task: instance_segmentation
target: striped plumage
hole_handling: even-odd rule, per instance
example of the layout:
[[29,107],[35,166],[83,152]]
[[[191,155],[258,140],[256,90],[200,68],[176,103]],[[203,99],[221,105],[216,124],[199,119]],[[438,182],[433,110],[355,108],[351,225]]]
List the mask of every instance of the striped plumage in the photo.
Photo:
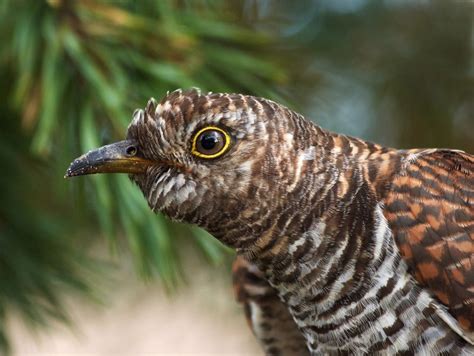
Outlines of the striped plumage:
[[[151,99],[145,110],[137,110],[127,132],[127,142],[133,142],[142,158],[149,162],[145,171],[130,176],[141,188],[152,210],[162,212],[173,219],[199,225],[226,244],[237,249],[239,255],[235,270],[237,296],[246,305],[249,322],[268,354],[304,354],[304,341],[309,354],[382,353],[427,353],[474,354],[474,324],[473,242],[474,236],[474,157],[462,152],[451,150],[396,150],[326,131],[288,109],[269,100],[236,94],[201,94],[196,89],[187,92],[175,91],[158,103]],[[191,155],[190,146],[196,131],[207,126],[220,127],[232,137],[230,148],[218,159],[204,159]]]
[[299,330],[287,308],[281,301],[276,290],[269,284],[264,275],[256,266],[241,256],[238,256],[235,260],[233,266],[233,274],[234,290],[237,301],[243,304],[246,318],[250,327],[259,341],[266,355],[310,355],[303,336]]

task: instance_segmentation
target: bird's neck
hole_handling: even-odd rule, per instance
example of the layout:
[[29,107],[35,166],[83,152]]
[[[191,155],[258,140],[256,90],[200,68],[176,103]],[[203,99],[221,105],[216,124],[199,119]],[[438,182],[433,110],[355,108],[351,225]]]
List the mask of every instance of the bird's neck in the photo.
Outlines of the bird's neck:
[[[309,231],[316,222],[325,223],[328,234],[330,229],[338,230],[339,225],[348,218],[347,213],[354,206],[363,206],[363,213],[373,210],[377,202],[384,195],[391,177],[399,169],[401,156],[398,151],[389,149],[354,138],[328,132],[312,124],[305,121],[306,127],[303,133],[293,138],[296,146],[291,150],[281,150],[266,158],[264,162],[255,169],[262,169],[264,178],[260,180],[258,186],[250,189],[247,195],[233,200],[229,198],[229,209],[213,215],[214,219],[203,226],[222,242],[250,256],[261,259],[268,263],[287,257],[287,251],[293,241]],[[356,212],[354,216],[358,222],[369,223],[361,219],[367,217]]]
[[[276,198],[260,211],[261,218],[244,225],[252,229],[247,230],[249,245],[235,246],[249,258],[256,261],[265,269],[277,271],[289,264],[294,265],[309,259],[323,261],[341,248],[341,244],[347,243],[352,252],[361,244],[371,244],[374,230],[377,225],[377,210],[384,195],[394,174],[399,171],[404,154],[399,151],[386,148],[354,138],[321,130],[315,137],[313,144],[305,148],[290,167],[285,167],[288,173],[283,180],[274,182],[272,192],[267,193]],[[366,256],[368,250],[359,252]],[[350,261],[340,261],[346,263]]]

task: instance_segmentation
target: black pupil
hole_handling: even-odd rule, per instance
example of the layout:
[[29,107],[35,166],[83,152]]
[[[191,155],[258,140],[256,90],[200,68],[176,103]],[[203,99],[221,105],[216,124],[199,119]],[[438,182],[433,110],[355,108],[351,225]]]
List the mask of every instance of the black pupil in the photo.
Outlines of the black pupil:
[[203,149],[208,150],[212,150],[217,145],[219,141],[219,137],[217,133],[215,132],[208,132],[210,133],[205,133],[202,137],[200,142]]

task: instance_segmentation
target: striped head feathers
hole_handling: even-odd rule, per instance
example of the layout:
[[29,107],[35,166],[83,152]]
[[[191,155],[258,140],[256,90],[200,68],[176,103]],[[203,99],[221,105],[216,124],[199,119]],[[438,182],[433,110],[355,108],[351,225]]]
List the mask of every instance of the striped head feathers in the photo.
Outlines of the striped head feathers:
[[[151,99],[144,110],[136,110],[127,133],[127,140],[136,143],[137,154],[154,163],[148,167],[145,174],[132,174],[131,179],[137,183],[153,210],[162,212],[173,219],[197,224],[208,229],[218,236],[221,229],[226,227],[226,235],[235,228],[235,235],[241,235],[236,231],[251,227],[254,220],[259,219],[262,211],[284,203],[285,197],[300,176],[296,153],[304,154],[305,159],[313,159],[316,154],[315,142],[305,142],[304,137],[305,126],[317,128],[289,110],[269,100],[236,94],[211,94],[203,95],[197,90],[183,92],[179,90],[166,95],[159,103]],[[238,248],[237,241],[225,241]],[[275,177],[281,186],[274,187]]]

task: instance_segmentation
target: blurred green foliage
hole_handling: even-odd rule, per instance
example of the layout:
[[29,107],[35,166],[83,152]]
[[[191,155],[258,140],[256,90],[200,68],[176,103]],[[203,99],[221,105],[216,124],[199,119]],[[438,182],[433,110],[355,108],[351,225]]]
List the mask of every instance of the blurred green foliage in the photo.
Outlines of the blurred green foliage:
[[445,146],[474,151],[474,118],[473,3],[468,1],[334,0],[271,1],[267,0],[206,1],[166,0],[161,1],[51,0],[1,0],[0,5],[0,89],[2,119],[0,123],[0,198],[0,349],[9,350],[5,326],[8,315],[15,312],[34,325],[43,325],[51,318],[68,320],[68,312],[62,301],[65,291],[91,297],[96,292],[92,278],[98,265],[87,253],[98,234],[107,236],[112,253],[119,253],[127,245],[139,275],[148,278],[158,275],[167,289],[182,278],[180,267],[180,246],[191,242],[213,263],[220,263],[228,252],[204,231],[168,223],[163,217],[151,214],[139,190],[124,176],[95,176],[65,182],[62,177],[69,161],[89,149],[122,138],[135,108],[144,106],[149,97],[161,98],[167,91],[182,87],[199,87],[203,90],[255,94],[286,103],[325,127],[395,146]]
[[[125,175],[112,177],[99,176],[69,182],[67,187],[62,177],[69,162],[81,153],[115,139],[122,138],[135,108],[143,106],[150,96],[162,97],[169,89],[195,86],[215,91],[240,91],[275,96],[271,89],[272,84],[284,81],[286,76],[276,63],[263,49],[271,38],[233,23],[232,14],[220,15],[226,4],[179,4],[172,1],[139,2],[133,1],[32,1],[3,1],[1,5],[1,35],[0,66],[2,73],[2,89],[1,156],[2,161],[0,223],[1,254],[0,259],[0,347],[7,348],[4,317],[9,308],[15,307],[31,321],[43,323],[46,317],[67,318],[59,293],[68,288],[87,293],[89,286],[79,265],[87,266],[81,245],[86,246],[95,225],[108,237],[114,250],[120,232],[124,233],[139,273],[146,278],[158,273],[167,288],[172,287],[180,277],[178,243],[164,218],[151,213],[137,188],[133,186]],[[181,227],[181,234],[195,235],[192,240],[212,262],[216,263],[223,259],[223,247],[201,230]]]

